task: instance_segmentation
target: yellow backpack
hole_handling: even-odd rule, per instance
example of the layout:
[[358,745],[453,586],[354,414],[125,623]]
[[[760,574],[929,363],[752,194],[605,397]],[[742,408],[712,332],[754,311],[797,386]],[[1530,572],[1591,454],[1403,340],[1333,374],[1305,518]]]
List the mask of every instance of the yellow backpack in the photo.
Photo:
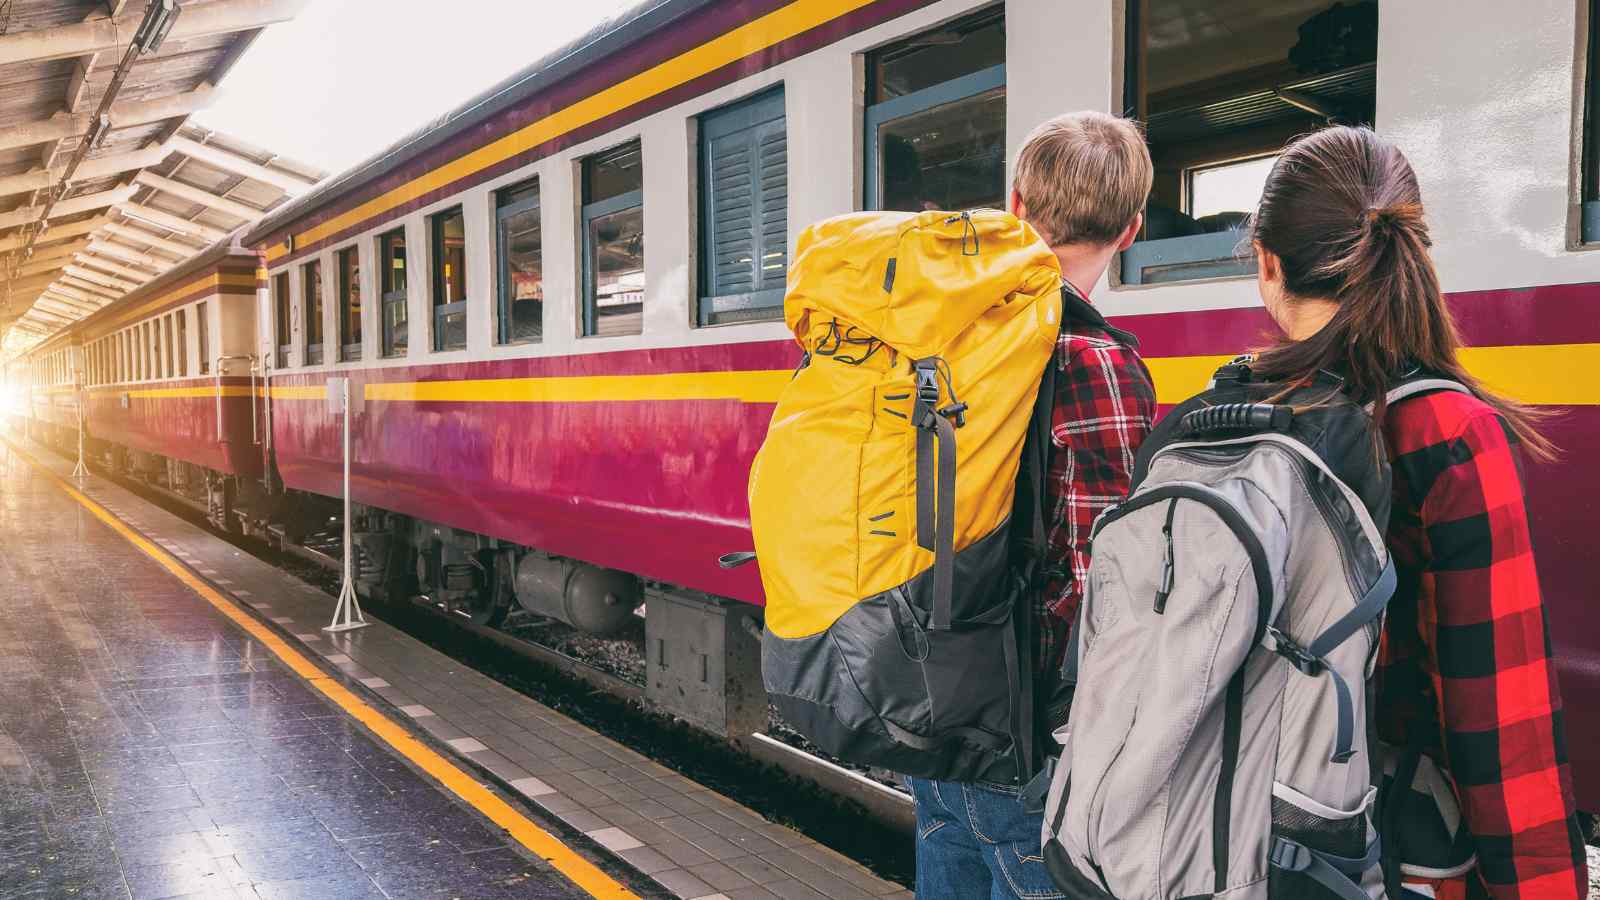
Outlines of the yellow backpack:
[[[766,598],[763,673],[769,696],[785,720],[825,750],[847,760],[923,777],[1016,784],[1033,768],[1029,614],[1016,614],[1028,601],[1044,530],[1036,500],[1026,512],[1032,532],[1013,540],[1013,496],[1041,497],[1051,398],[1040,390],[1060,329],[1063,283],[1056,258],[1030,226],[1002,211],[858,213],[820,222],[801,234],[785,297],[785,317],[806,358],[780,398],[749,478],[751,522]],[[1026,443],[1029,447],[1028,489],[1016,489]]]

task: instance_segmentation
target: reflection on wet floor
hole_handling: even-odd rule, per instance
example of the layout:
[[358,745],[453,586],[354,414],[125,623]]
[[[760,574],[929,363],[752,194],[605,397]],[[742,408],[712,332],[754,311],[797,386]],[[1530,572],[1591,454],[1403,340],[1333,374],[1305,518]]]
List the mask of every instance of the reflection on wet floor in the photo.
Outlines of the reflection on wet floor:
[[0,444],[0,897],[156,898],[181,896],[277,898],[566,897],[574,891],[560,876],[509,846],[506,837],[411,770],[192,592],[79,506],[4,444]]

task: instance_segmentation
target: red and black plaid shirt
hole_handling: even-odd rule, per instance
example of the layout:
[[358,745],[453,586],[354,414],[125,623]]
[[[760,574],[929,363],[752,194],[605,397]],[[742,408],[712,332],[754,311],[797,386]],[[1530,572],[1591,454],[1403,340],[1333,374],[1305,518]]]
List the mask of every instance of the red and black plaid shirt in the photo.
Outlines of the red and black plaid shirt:
[[1400,576],[1384,631],[1377,678],[1379,730],[1388,741],[1403,742],[1409,729],[1422,728],[1430,754],[1449,769],[1478,853],[1480,878],[1435,884],[1439,898],[1491,896],[1497,900],[1584,898],[1587,894],[1585,851],[1575,813],[1558,687],[1530,537],[1514,435],[1486,403],[1461,393],[1441,392],[1404,401],[1388,414],[1384,429],[1394,463],[1394,499],[1389,542]]
[[1037,659],[1042,673],[1059,669],[1070,625],[1077,613],[1089,567],[1091,528],[1096,517],[1106,508],[1123,500],[1128,492],[1136,452],[1151,429],[1157,408],[1151,379],[1132,335],[1109,326],[1096,310],[1079,296],[1070,296],[1055,354],[1057,371],[1052,429],[1053,444],[1046,488],[1047,553],[1044,562],[1047,583],[1035,610],[1039,649]]

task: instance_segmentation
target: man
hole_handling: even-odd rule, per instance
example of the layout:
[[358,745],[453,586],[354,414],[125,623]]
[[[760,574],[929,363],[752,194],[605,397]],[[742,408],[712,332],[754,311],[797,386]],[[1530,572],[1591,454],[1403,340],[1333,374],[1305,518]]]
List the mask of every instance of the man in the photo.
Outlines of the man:
[[[1048,530],[1045,589],[1035,602],[1035,680],[1045,692],[1055,682],[1088,572],[1090,528],[1097,514],[1126,495],[1137,449],[1150,429],[1155,413],[1155,393],[1133,337],[1107,324],[1087,300],[1116,253],[1129,247],[1138,233],[1154,172],[1144,138],[1135,123],[1101,113],[1081,112],[1056,117],[1035,129],[1019,152],[1009,204],[1011,212],[1032,225],[1055,252],[1070,292],[1054,359],[1057,368],[1046,511]],[[1061,898],[1041,858],[1042,815],[1026,812],[1016,789],[911,778],[917,809],[917,895],[926,898]],[[1064,702],[1048,707],[1042,727],[1059,727],[1067,720]]]

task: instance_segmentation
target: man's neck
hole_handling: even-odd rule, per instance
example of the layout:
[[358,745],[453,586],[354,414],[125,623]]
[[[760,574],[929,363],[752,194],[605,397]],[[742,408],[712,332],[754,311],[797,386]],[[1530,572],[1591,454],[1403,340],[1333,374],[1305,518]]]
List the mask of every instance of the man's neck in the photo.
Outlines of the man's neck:
[[1074,243],[1054,246],[1052,250],[1058,259],[1063,276],[1086,300],[1099,283],[1116,251],[1115,244],[1096,244]]

